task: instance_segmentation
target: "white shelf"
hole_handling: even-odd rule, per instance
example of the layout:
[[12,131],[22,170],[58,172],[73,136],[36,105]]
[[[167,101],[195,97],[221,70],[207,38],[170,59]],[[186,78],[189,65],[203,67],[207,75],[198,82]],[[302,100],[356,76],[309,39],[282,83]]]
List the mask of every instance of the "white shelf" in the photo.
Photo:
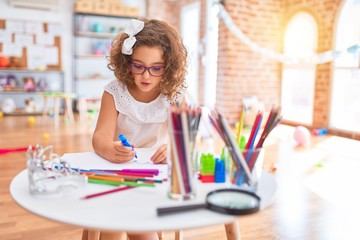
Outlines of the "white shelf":
[[[103,91],[105,85],[115,78],[112,71],[107,68],[109,51],[111,47],[112,39],[122,31],[123,31],[131,19],[130,17],[112,16],[78,13],[74,13],[74,69],[74,73],[73,77],[74,81],[74,86],[77,96],[83,96],[97,98],[101,98]],[[101,25],[101,32],[95,32],[96,26]],[[114,29],[116,29],[117,33],[109,33]]]
[[80,58],[93,59],[104,60],[105,58],[105,61],[107,56],[106,55],[90,54],[80,54],[75,56],[77,57],[75,58]]
[[95,38],[110,38],[110,39],[116,36],[118,34],[116,33],[107,33],[91,32],[82,32],[78,31],[77,33],[76,31],[76,36],[80,37]]
[[[42,94],[51,91],[64,91],[64,76],[63,71],[59,70],[33,70],[22,68],[0,68],[0,74],[6,77],[10,75],[14,76],[16,80],[16,87],[11,89],[3,90],[0,91],[0,104],[6,99],[12,99],[15,104],[17,109],[24,109],[27,101],[30,97],[34,100],[36,105],[38,109],[42,108],[44,103]],[[24,87],[24,78],[27,78],[30,77],[34,79],[36,86],[35,90],[27,91]],[[33,115],[37,113],[27,113],[20,111],[16,111],[13,113],[5,114],[14,116],[19,115]],[[38,87],[38,83],[41,79],[45,79],[47,85],[45,89]],[[1,111],[1,104],[0,109]]]

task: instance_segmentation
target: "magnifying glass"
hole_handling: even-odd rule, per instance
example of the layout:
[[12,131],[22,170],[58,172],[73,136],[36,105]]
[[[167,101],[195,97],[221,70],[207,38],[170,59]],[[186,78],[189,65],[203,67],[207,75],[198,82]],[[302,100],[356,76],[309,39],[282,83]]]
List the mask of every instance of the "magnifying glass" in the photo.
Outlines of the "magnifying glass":
[[201,208],[206,208],[214,211],[220,213],[231,215],[242,215],[254,213],[259,211],[260,203],[260,197],[255,194],[255,193],[240,189],[220,189],[211,192],[207,194],[206,199],[206,203],[195,204],[179,206],[171,207],[163,207],[157,209],[157,214],[160,216],[179,212],[193,210]]

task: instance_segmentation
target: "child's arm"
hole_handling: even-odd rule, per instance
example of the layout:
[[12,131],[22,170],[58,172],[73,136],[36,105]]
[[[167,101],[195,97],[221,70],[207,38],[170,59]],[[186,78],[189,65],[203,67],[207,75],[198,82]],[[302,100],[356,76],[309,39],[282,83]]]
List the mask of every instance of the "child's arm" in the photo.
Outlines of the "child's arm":
[[160,146],[156,151],[151,158],[151,162],[152,160],[154,164],[163,164],[167,163],[167,144],[163,144],[165,145]]
[[98,119],[96,127],[94,132],[92,141],[93,147],[95,152],[104,158],[112,162],[117,163],[129,161],[133,159],[135,154],[131,147],[122,146],[124,145],[119,141],[114,141],[114,137],[116,128],[118,113],[115,107],[114,99],[112,95],[106,92],[105,91],[102,97],[100,110]]

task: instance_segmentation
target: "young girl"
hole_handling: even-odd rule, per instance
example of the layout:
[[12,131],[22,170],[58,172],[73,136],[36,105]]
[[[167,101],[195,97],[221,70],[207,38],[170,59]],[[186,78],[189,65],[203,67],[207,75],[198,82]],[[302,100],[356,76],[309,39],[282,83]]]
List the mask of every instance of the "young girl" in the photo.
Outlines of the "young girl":
[[[158,148],[150,159],[156,164],[164,164],[167,160],[167,132],[168,128],[167,121],[169,105],[182,101],[185,83],[187,51],[180,37],[174,28],[165,22],[158,20],[149,20],[145,19],[137,20],[133,19],[123,33],[118,36],[114,41],[111,49],[108,67],[113,71],[117,79],[106,85],[102,98],[99,116],[93,138],[93,148],[97,154],[114,163],[120,163],[132,160],[136,153],[132,147],[124,146],[118,138],[119,134],[124,134],[133,147],[153,147]],[[129,234],[131,239],[142,239],[157,238],[156,234]]]

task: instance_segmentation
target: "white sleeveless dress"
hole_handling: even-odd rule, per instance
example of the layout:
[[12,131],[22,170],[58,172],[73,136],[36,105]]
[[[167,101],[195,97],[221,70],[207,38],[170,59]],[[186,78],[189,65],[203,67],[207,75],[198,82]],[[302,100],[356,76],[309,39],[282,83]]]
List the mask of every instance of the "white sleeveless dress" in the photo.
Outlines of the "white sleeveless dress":
[[182,94],[178,94],[172,100],[168,100],[165,95],[161,94],[154,100],[148,103],[145,103],[135,100],[129,92],[125,84],[117,80],[113,80],[104,87],[104,90],[113,96],[116,109],[118,113],[117,125],[115,133],[114,140],[118,140],[118,136],[120,133],[124,134],[131,144],[132,144],[136,147],[147,148],[157,147],[167,143],[168,135],[168,125],[167,121],[169,108],[170,105],[181,101],[182,97]]

